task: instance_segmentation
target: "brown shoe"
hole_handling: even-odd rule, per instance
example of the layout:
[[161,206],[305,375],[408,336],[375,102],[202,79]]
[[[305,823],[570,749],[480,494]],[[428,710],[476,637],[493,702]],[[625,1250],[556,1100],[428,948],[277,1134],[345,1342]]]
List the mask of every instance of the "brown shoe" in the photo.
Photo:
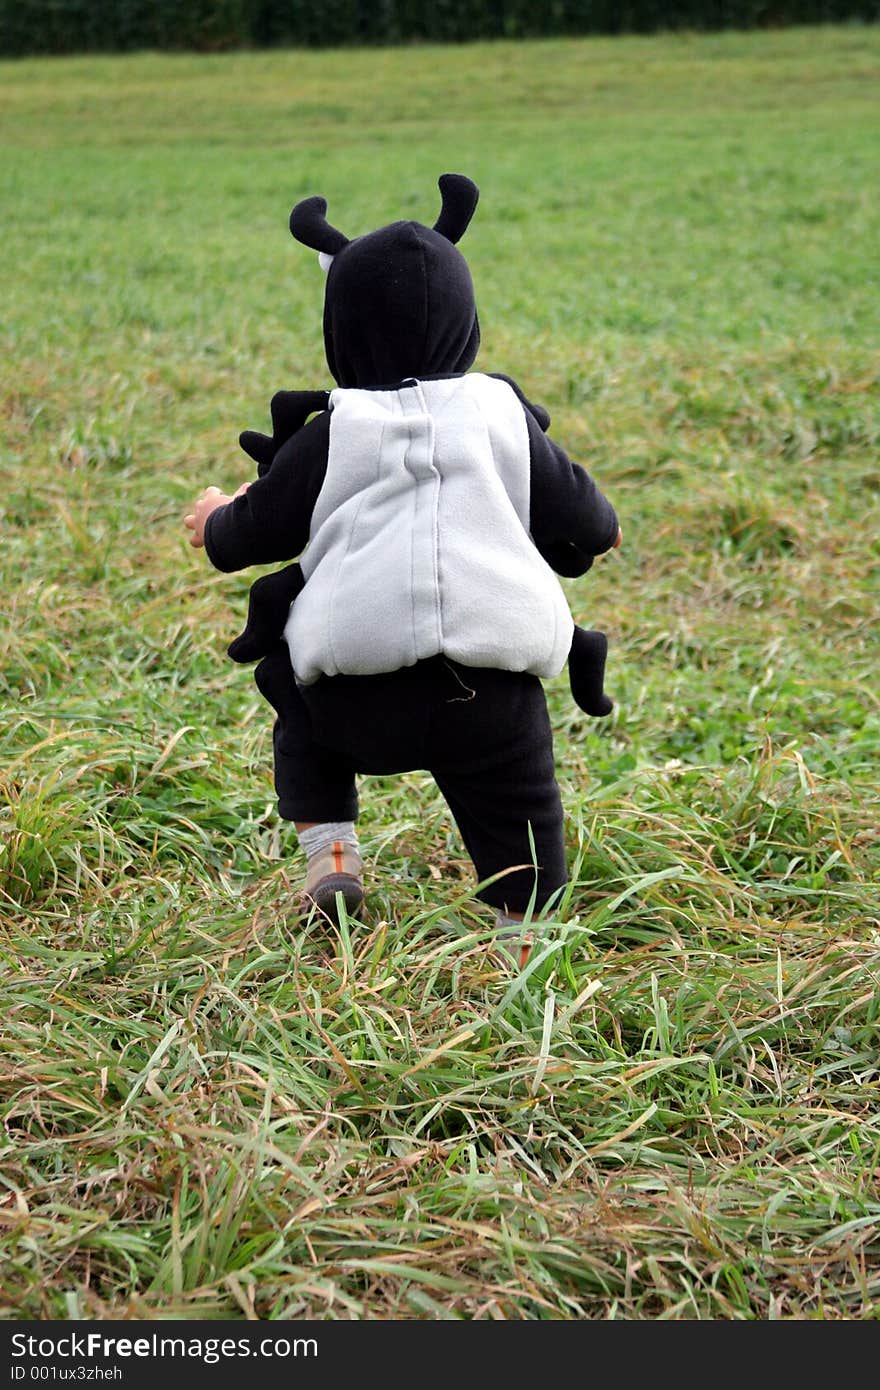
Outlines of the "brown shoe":
[[524,928],[522,923],[501,923],[497,921],[496,948],[504,958],[520,970],[524,969],[528,962],[534,942],[534,932]]
[[364,898],[364,889],[362,879],[362,862],[356,849],[350,844],[340,841],[335,841],[309,859],[303,896],[305,908],[315,907],[333,922],[338,922],[338,909],[337,894],[341,894],[348,916],[355,916],[359,914]]

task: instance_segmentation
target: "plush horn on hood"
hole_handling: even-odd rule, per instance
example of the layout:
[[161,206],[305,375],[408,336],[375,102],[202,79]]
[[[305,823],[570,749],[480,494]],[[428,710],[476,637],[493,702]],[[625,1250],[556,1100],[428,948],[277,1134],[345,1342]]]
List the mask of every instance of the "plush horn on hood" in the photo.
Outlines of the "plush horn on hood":
[[439,183],[442,199],[442,207],[440,215],[433,229],[454,244],[457,243],[468,227],[478,202],[479,191],[476,185],[464,175],[448,173],[440,176]]
[[301,243],[325,255],[334,256],[349,243],[349,239],[326,221],[327,202],[322,196],[312,196],[298,203],[292,210],[289,223],[292,236]]

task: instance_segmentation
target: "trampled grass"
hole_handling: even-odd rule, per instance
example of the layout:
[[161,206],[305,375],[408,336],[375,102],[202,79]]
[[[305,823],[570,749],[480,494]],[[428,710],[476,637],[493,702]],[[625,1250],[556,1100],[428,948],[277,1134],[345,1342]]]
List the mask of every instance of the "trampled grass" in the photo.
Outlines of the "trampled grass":
[[[4,1317],[874,1319],[880,1308],[877,580],[879,31],[851,29],[327,53],[30,61],[0,66],[3,317],[0,690],[0,1309]],[[336,933],[289,931],[285,919],[302,867],[270,793],[270,719],[246,672],[225,660],[252,576],[220,577],[188,549],[179,518],[203,484],[234,485],[249,473],[237,431],[265,425],[273,389],[327,384],[320,337],[321,272],[285,231],[291,203],[319,191],[349,236],[403,214],[434,220],[439,172],[474,176],[483,199],[466,241],[485,333],[479,366],[510,373],[553,414],[553,433],[594,475],[622,515],[624,548],[567,588],[576,617],[610,632],[611,720],[581,718],[560,679],[549,687],[571,854],[572,886],[524,975],[503,972],[446,807],[425,775],[365,782],[361,831],[370,868],[368,919]]]

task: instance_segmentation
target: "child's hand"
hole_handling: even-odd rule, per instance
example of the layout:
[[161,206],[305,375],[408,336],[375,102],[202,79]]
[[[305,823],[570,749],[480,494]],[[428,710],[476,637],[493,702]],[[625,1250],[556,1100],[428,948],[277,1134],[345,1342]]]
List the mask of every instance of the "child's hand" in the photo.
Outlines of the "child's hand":
[[[188,542],[194,548],[200,548],[204,546],[204,529],[208,516],[219,507],[228,504],[233,499],[220,491],[217,487],[212,486],[205,489],[194,505],[193,511],[184,517],[184,526],[192,532]],[[244,491],[244,486],[239,492]]]
[[613,544],[612,548],[619,548],[622,544],[622,530],[619,526],[618,529],[617,536]]

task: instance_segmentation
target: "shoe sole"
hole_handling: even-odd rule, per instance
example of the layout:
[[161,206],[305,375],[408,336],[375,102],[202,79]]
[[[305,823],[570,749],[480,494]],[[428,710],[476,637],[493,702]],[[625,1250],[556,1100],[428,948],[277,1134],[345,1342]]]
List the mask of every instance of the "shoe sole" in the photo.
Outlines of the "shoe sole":
[[337,894],[341,894],[348,916],[353,917],[359,914],[364,898],[364,890],[362,884],[350,875],[340,874],[331,874],[322,879],[311,892],[305,895],[306,907],[312,905],[337,925],[339,920]]

